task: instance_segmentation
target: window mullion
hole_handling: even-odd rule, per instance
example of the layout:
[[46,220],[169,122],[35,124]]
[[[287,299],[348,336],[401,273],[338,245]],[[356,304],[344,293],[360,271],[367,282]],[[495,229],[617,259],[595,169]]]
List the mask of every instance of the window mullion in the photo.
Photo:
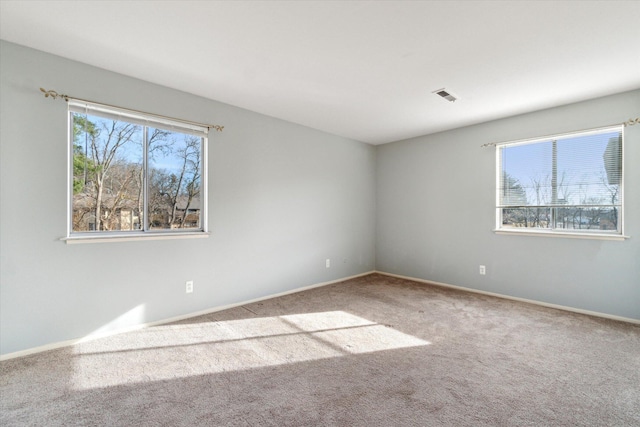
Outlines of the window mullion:
[[148,127],[143,125],[143,169],[142,173],[143,175],[143,181],[141,184],[143,187],[143,220],[141,225],[145,232],[149,230],[148,193],[149,186],[148,185],[149,176],[148,169],[148,153],[149,149],[148,132]]

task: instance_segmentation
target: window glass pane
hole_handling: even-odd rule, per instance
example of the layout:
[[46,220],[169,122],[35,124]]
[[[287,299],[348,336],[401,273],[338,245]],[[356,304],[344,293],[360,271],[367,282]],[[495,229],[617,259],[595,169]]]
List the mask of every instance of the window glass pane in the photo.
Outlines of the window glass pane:
[[196,229],[201,228],[201,208],[202,138],[189,134],[155,128],[148,128],[147,135],[148,144],[149,196],[148,208],[149,216],[149,229]]
[[71,113],[73,132],[73,186],[72,209],[72,230],[76,232],[99,231],[132,231],[141,229],[143,206],[143,160],[142,127],[133,123],[78,113]]
[[620,225],[618,219],[619,209],[615,207],[565,207],[557,209],[556,228],[571,230],[588,230],[593,231],[597,230],[606,231],[616,231],[620,232]]
[[545,207],[525,207],[521,208],[506,208],[502,209],[502,228],[550,228],[551,222],[551,208]]
[[500,148],[502,161],[501,185],[500,192],[501,197],[500,204],[504,206],[548,205],[551,201],[551,169],[552,163],[550,142],[542,142],[544,143],[523,145],[505,148]]

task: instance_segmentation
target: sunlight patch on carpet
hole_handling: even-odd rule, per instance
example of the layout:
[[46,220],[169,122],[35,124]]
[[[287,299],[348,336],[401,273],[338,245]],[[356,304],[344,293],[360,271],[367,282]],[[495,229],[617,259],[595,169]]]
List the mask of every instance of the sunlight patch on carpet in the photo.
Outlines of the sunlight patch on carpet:
[[167,380],[185,377],[261,368],[309,361],[427,345],[431,343],[394,329],[342,311],[323,312],[189,324],[160,326],[111,337],[107,340],[98,340],[78,344],[74,349],[75,356],[72,386],[77,389],[90,389],[144,382]]

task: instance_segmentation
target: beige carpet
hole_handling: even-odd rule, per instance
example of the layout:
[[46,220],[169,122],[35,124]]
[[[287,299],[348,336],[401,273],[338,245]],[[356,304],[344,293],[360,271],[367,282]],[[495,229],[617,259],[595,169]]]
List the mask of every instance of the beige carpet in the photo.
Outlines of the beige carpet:
[[118,426],[599,426],[640,426],[640,327],[496,298],[445,289],[379,275],[370,276],[183,321],[0,363],[0,425],[68,426],[81,425]]

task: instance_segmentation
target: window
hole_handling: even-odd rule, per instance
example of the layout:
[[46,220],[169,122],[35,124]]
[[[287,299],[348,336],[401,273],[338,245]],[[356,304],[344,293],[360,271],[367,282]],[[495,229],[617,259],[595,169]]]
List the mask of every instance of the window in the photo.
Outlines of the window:
[[522,231],[582,235],[623,236],[623,200],[622,195],[623,173],[623,126],[619,126],[590,131],[554,136],[538,139],[497,145],[497,231]]
[[69,100],[70,176],[69,190],[70,196],[69,237],[98,237],[131,236],[202,232],[206,232],[206,148],[208,128],[203,126],[98,104]]

